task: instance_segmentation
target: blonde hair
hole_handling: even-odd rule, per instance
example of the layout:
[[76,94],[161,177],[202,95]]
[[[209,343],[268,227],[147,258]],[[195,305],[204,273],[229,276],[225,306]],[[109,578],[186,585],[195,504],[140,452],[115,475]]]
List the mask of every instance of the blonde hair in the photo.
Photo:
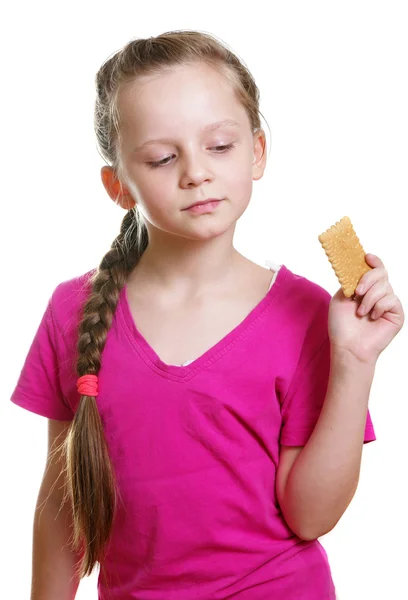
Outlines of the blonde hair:
[[[188,30],[164,32],[156,37],[132,40],[105,62],[96,74],[95,130],[100,153],[117,173],[120,169],[118,142],[120,138],[120,117],[117,106],[118,95],[123,83],[133,81],[139,76],[160,73],[175,66],[198,62],[208,64],[228,79],[236,96],[246,111],[253,131],[260,129],[259,91],[250,72],[230,49],[210,34]],[[73,550],[82,553],[78,569],[79,578],[90,575],[97,561],[102,565],[106,545],[110,538],[118,500],[120,496],[95,397],[82,395],[64,445],[67,468],[67,494],[71,502],[73,521]],[[119,234],[89,280],[90,294],[83,306],[78,331],[76,367],[77,375],[98,374],[101,364],[101,358],[121,290],[149,243],[147,229],[136,207],[128,210],[123,219]]]

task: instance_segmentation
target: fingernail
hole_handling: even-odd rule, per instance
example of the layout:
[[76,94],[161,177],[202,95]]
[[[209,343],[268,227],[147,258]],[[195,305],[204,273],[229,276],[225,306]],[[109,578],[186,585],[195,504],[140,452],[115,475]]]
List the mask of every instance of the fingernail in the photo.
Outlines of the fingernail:
[[365,306],[361,304],[358,310],[359,314],[362,315],[364,314],[365,310]]
[[356,290],[356,293],[361,295],[362,294],[363,294],[365,287],[364,289],[364,285],[359,285]]

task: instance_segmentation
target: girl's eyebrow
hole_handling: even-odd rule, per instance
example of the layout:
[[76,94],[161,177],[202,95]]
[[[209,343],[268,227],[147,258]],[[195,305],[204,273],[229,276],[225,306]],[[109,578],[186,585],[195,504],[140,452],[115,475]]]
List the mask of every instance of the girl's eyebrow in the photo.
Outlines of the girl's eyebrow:
[[[214,130],[224,126],[240,127],[240,125],[237,121],[230,119],[224,119],[226,120],[219,121],[208,125],[203,128],[203,132],[213,131]],[[144,147],[156,143],[171,143],[175,141],[170,138],[161,138],[159,139],[152,139],[145,142],[139,146],[134,148],[132,152],[136,152],[140,150]]]

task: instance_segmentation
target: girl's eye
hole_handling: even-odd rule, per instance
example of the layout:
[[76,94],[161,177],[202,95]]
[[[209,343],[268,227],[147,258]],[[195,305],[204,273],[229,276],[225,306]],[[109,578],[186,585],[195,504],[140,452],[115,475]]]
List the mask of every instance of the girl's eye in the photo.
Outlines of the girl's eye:
[[[169,164],[169,162],[164,162],[167,161],[172,157],[170,156],[165,158],[160,161],[154,162],[150,162],[146,163],[148,164],[150,168],[157,168],[163,166],[165,166]],[[234,147],[234,144],[230,143],[232,144],[216,146],[209,149],[224,149],[224,151],[228,151],[230,149]],[[225,153],[223,152],[218,152],[221,153]]]

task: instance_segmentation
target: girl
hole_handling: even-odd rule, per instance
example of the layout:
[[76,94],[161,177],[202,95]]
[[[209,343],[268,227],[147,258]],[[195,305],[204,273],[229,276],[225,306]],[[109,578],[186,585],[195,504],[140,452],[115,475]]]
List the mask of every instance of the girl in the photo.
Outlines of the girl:
[[49,419],[49,456],[35,516],[32,600],[74,597],[80,580],[100,564],[98,591],[100,600],[203,600],[232,598],[242,600],[319,600],[336,598],[327,555],[317,538],[331,530],[344,513],[357,488],[363,444],[376,439],[368,408],[369,393],[378,356],[403,326],[404,314],[379,257],[366,255],[372,269],[360,279],[364,287],[354,299],[345,298],[341,289],[332,297],[326,290],[282,265],[257,266],[233,248],[235,224],[250,202],[253,180],[261,179],[266,165],[266,137],[260,126],[259,91],[249,71],[228,48],[210,35],[193,31],[178,31],[132,41],[103,64],[96,76],[95,128],[101,152],[108,164],[100,172],[108,195],[126,211],[120,233],[97,268],[55,287],[10,400]]

